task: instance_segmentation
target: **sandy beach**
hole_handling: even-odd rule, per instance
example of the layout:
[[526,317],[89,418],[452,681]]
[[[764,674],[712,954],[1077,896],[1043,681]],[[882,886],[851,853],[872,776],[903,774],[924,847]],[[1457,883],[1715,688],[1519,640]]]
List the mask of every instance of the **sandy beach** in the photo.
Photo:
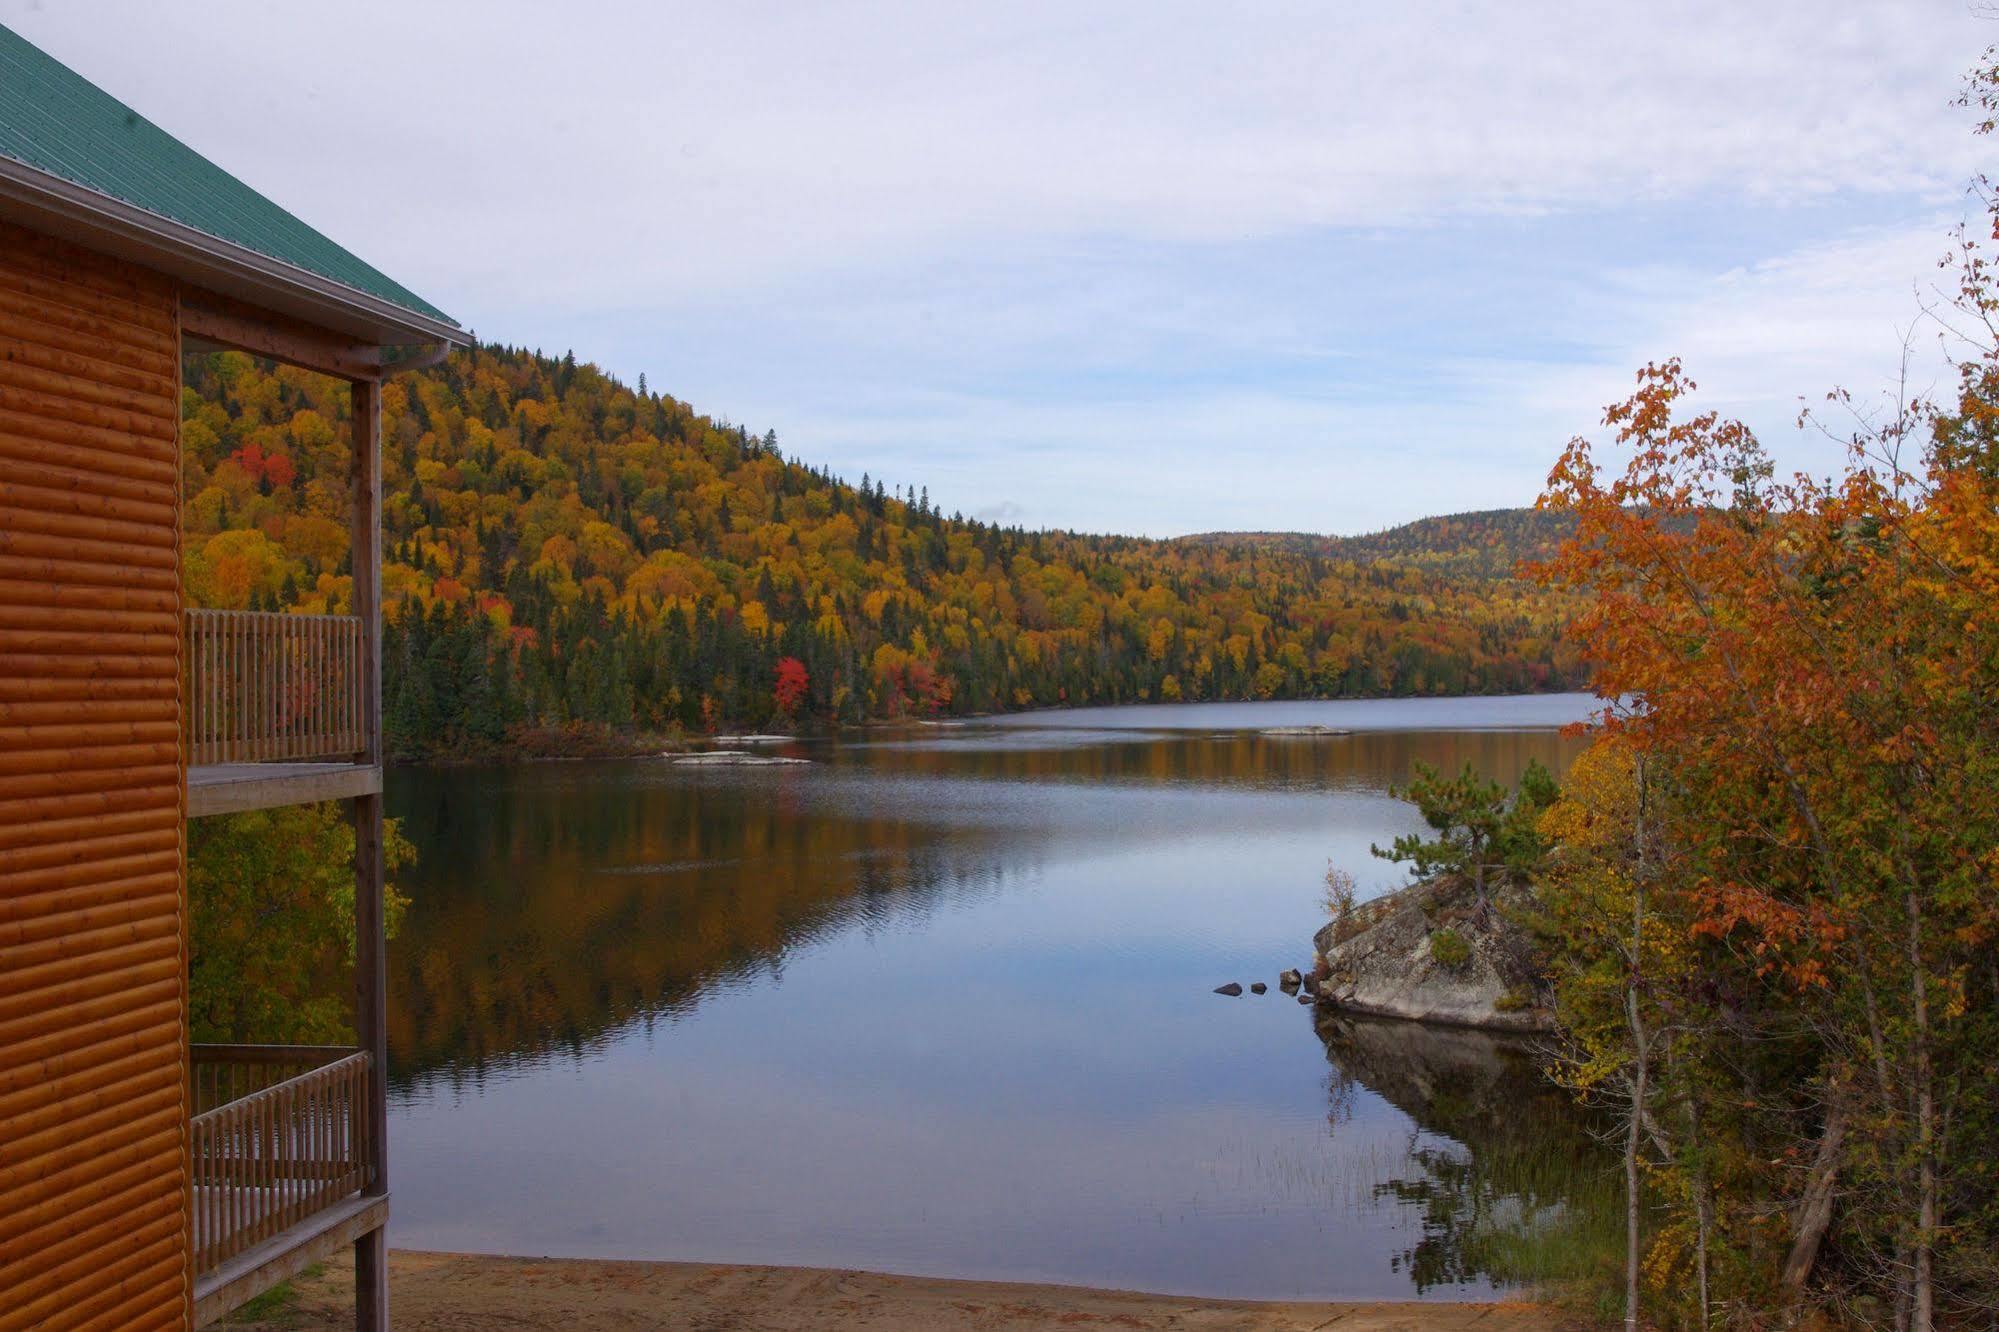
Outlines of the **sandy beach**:
[[[1460,1304],[1397,1302],[1311,1303],[1222,1301],[1058,1286],[949,1280],[823,1269],[510,1257],[398,1251],[391,1254],[391,1311],[396,1327],[444,1332],[531,1328],[762,1330],[860,1328],[891,1332],[929,1332],[934,1329],[1267,1329],[1284,1332],[1337,1328],[1342,1332],[1439,1332],[1477,1328],[1481,1332],[1547,1332],[1564,1324],[1550,1309],[1523,1302]],[[244,1326],[282,1332],[352,1327],[351,1265],[344,1257],[294,1284],[298,1295],[285,1310]]]

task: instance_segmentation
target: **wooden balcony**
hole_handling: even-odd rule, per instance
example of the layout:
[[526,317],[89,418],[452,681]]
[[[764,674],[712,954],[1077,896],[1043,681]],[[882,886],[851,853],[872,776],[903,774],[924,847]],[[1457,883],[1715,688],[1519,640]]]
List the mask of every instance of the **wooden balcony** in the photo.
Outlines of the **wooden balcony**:
[[186,610],[185,711],[189,814],[195,816],[378,793],[381,787],[368,716],[368,662],[360,617],[205,610]]
[[197,1325],[209,1322],[386,1221],[387,1197],[370,1191],[379,1157],[368,1128],[374,1062],[365,1051],[336,1047],[198,1045],[191,1048],[192,1240]]

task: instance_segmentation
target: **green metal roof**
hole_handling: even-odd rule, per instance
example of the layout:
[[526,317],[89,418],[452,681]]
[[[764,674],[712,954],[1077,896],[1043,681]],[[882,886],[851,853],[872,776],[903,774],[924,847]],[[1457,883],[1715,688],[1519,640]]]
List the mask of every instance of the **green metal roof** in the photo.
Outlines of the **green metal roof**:
[[301,221],[0,24],[0,153],[36,170],[406,309],[455,326],[449,316]]

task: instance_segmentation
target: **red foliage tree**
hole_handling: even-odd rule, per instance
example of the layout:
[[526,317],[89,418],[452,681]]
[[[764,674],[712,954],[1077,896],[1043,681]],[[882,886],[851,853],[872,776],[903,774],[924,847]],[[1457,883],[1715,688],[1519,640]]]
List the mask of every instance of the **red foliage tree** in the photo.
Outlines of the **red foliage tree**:
[[787,717],[794,715],[800,705],[806,698],[809,687],[809,675],[803,663],[797,657],[787,656],[778,661],[775,687],[773,692],[775,704],[778,710]]

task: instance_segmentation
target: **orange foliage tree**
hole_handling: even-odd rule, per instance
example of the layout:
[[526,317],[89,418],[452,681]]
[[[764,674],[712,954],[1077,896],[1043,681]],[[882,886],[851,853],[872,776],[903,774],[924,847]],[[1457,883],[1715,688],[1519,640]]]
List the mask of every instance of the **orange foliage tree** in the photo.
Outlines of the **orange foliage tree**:
[[[1780,481],[1756,437],[1741,423],[1685,409],[1694,386],[1675,361],[1646,367],[1631,398],[1607,412],[1625,463],[1612,471],[1587,439],[1572,442],[1553,469],[1543,504],[1575,518],[1575,534],[1540,571],[1550,583],[1585,594],[1575,627],[1605,697],[1604,737],[1631,755],[1640,821],[1624,858],[1630,927],[1621,1003],[1590,1042],[1600,1054],[1614,1027],[1630,1116],[1629,1152],[1701,1185],[1672,1188],[1648,1262],[1659,1292],[1700,1290],[1689,1323],[1709,1317],[1711,1259],[1732,1275],[1712,1297],[1745,1305],[1816,1296],[1923,1330],[1999,1300],[1999,1214],[1990,1162],[1999,1142],[1994,1063],[1999,1044],[1999,584],[1999,336],[1992,335],[1999,290],[1977,245],[1961,238],[1954,332],[1986,335],[1964,358],[1955,402],[1899,404],[1855,432],[1842,476]],[[1669,968],[1644,940],[1647,911],[1676,922],[1683,963]]]

